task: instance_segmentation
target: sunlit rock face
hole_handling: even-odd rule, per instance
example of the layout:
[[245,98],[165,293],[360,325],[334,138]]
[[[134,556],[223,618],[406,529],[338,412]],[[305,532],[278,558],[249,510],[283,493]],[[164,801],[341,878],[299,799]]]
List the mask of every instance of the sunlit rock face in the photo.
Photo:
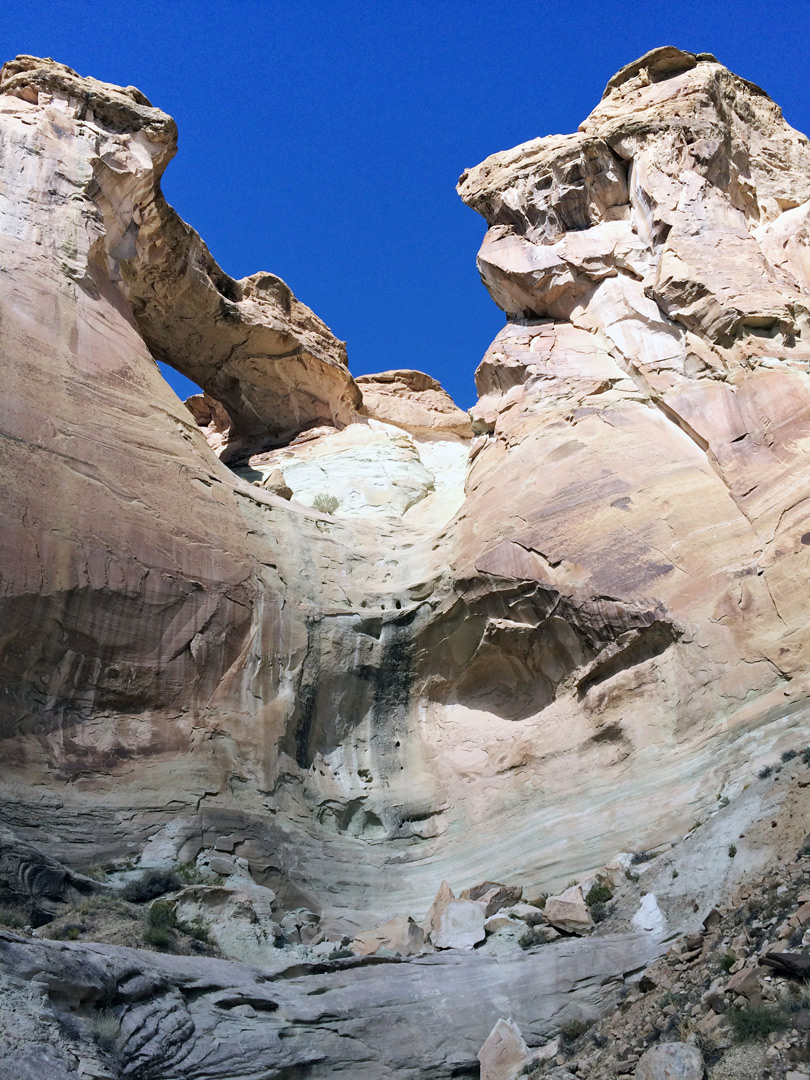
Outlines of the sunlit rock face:
[[[468,417],[428,374],[408,370],[351,378],[342,342],[271,273],[231,280],[160,195],[159,177],[177,147],[173,122],[136,92],[84,79],[55,62],[18,57],[0,75],[0,336],[3,499],[0,658],[4,813],[11,827],[26,827],[54,854],[78,866],[127,852],[186,862],[204,848],[239,855],[257,883],[329,912],[424,913],[442,878],[459,888],[487,878],[551,888],[623,851],[666,841],[751,772],[751,758],[806,721],[808,522],[810,148],[766,95],[710,58],[664,48],[623,69],[577,134],[536,139],[464,173],[459,192],[488,222],[478,266],[507,323],[478,367],[479,402]],[[182,406],[161,379],[155,357],[190,376],[206,392]]]

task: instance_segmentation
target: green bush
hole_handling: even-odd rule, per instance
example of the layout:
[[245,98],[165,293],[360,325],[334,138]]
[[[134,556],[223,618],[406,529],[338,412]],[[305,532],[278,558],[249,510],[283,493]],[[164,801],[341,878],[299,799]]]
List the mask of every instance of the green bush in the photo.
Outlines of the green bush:
[[733,859],[737,853],[737,849],[736,845],[732,843],[728,848],[728,856]]
[[785,751],[781,754],[781,762],[786,763],[794,759],[798,756],[798,752],[794,750],[790,749]]
[[137,879],[126,884],[121,894],[124,899],[136,903],[145,903],[169,892],[179,889],[182,884],[180,879],[174,871],[154,869],[145,872]]
[[155,928],[161,928],[172,929],[177,926],[177,922],[174,907],[169,901],[157,900],[148,909],[146,918],[148,926]]
[[147,926],[143,936],[146,944],[154,948],[164,950],[170,947],[173,939],[171,930],[167,927],[159,926]]
[[541,929],[533,928],[528,930],[519,937],[518,944],[522,949],[527,950],[540,945],[546,944],[546,935]]
[[752,1004],[743,1007],[730,1009],[725,1014],[735,1038],[740,1042],[758,1039],[763,1039],[773,1032],[785,1029],[788,1025],[786,1017],[780,1012],[771,1008]]
[[534,913],[528,913],[524,918],[524,920],[529,927],[532,928],[544,922],[545,921],[544,916],[541,910]]
[[591,888],[585,898],[586,903],[590,906],[599,903],[605,903],[613,898],[613,893],[609,886],[603,883],[596,883]]
[[722,970],[727,974],[729,973],[731,968],[736,963],[736,957],[731,953],[727,953],[719,958],[719,963]]
[[179,865],[177,873],[181,880],[187,884],[197,884],[202,883],[208,880],[209,875],[202,871],[195,861],[190,861]]
[[771,776],[774,770],[772,766],[765,766],[757,774],[759,779],[765,779]]
[[184,934],[194,939],[205,943],[209,943],[209,930],[199,917],[189,922],[184,922],[177,924],[179,930]]
[[586,1032],[593,1024],[593,1020],[586,1020],[582,1018],[574,1018],[560,1025],[559,1032],[561,1040],[564,1044],[570,1044],[574,1042]]

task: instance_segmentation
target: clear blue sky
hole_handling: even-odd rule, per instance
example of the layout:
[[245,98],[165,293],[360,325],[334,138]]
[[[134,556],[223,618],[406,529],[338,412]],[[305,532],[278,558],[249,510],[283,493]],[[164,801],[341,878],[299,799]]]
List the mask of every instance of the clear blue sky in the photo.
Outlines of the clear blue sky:
[[199,231],[224,269],[237,278],[263,268],[279,275],[348,345],[350,367],[355,374],[400,367],[420,368],[438,377],[464,408],[473,403],[473,371],[503,320],[476,275],[475,257],[484,229],[483,221],[461,203],[453,189],[460,173],[489,154],[537,136],[573,130],[599,99],[605,83],[618,68],[660,43],[714,53],[731,69],[763,86],[782,105],[789,123],[810,130],[808,71],[810,3],[578,0],[558,3],[486,0],[333,0],[162,0],[5,0],[0,11],[0,54],[4,60],[21,52],[51,57],[105,81],[135,85],[179,122],[180,148],[164,179],[165,194],[181,215]]

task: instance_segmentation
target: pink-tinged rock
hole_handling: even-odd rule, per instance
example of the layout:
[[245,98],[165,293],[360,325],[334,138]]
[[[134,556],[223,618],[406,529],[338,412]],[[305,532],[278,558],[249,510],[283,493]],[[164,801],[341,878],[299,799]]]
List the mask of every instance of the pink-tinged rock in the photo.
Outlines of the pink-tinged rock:
[[360,956],[375,955],[381,948],[404,956],[415,955],[422,951],[425,943],[425,936],[423,931],[413,919],[405,915],[397,915],[374,930],[358,934],[352,943],[352,950]]
[[485,882],[471,888],[462,890],[459,898],[472,900],[482,903],[485,908],[485,916],[489,917],[504,908],[511,907],[521,901],[523,891],[522,886],[513,886],[505,885],[494,882]]
[[529,1059],[529,1050],[517,1025],[513,1020],[500,1018],[477,1055],[481,1066],[480,1080],[514,1080]]
[[574,885],[558,895],[548,897],[543,911],[546,921],[558,929],[569,933],[584,934],[590,931],[594,925],[580,885]]

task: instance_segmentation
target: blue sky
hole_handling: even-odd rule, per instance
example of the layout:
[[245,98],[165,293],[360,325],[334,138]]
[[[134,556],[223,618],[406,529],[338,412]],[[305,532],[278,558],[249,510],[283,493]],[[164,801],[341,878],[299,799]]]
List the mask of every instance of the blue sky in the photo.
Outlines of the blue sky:
[[348,345],[350,368],[356,374],[401,367],[424,369],[439,379],[464,408],[474,401],[473,371],[504,320],[476,275],[475,255],[485,228],[482,220],[458,200],[454,186],[462,171],[490,154],[537,136],[573,130],[596,103],[607,80],[619,67],[661,43],[714,54],[731,69],[761,85],[782,105],[787,120],[802,130],[810,130],[810,89],[807,82],[810,3],[580,0],[576,3],[481,0],[338,2],[319,0],[194,0],[105,0],[5,0],[0,11],[0,56],[5,59],[22,52],[51,57],[102,80],[135,85],[179,122],[180,150],[165,175],[164,192],[181,215],[199,231],[224,269],[237,278],[263,268],[279,275]]

